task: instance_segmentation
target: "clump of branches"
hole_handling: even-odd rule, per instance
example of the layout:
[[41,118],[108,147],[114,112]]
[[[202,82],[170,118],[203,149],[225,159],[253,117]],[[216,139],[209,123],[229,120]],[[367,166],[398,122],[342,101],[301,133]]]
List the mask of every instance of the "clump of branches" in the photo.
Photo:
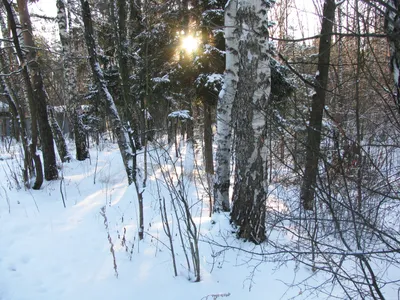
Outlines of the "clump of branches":
[[[189,272],[189,278],[196,282],[200,281],[200,263],[199,240],[199,231],[192,214],[192,200],[189,194],[190,190],[190,176],[186,176],[190,167],[184,165],[184,158],[181,153],[177,158],[172,157],[168,150],[159,145],[159,148],[149,152],[151,160],[157,165],[158,170],[153,170],[160,173],[161,179],[157,181],[157,185],[160,208],[164,232],[168,238],[169,242],[169,249],[171,252],[175,277],[177,274],[175,240],[174,230],[178,231],[179,242],[185,258],[187,269]],[[162,191],[166,191],[169,196],[171,214],[168,213],[165,197],[162,195]],[[189,143],[186,147],[191,147]]]

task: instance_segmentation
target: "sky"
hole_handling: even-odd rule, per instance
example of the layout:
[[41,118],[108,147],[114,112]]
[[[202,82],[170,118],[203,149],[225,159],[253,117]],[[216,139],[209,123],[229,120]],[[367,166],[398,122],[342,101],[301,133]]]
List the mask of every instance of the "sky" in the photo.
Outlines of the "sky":
[[57,13],[56,2],[55,0],[41,0],[37,2],[32,4],[31,5],[31,6],[34,12],[39,13],[52,17],[56,17]]
[[[271,10],[270,17],[270,21],[275,22],[279,22],[278,16],[276,16],[276,11],[279,11],[281,6],[284,6],[286,2],[289,8],[288,23],[288,35],[297,38],[302,38],[316,35],[318,33],[320,24],[320,19],[316,12],[314,1],[310,0],[302,1],[304,0],[278,0],[275,5]],[[278,37],[273,28],[271,31],[274,37]]]

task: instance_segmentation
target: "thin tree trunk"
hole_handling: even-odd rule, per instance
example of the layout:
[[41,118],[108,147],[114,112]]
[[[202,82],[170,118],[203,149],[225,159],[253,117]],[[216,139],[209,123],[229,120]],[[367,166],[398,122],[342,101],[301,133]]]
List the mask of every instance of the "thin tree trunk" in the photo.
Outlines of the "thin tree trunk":
[[238,35],[239,45],[239,80],[234,104],[235,136],[235,145],[236,165],[231,222],[238,227],[237,236],[258,244],[266,240],[265,228],[266,204],[268,185],[268,148],[266,137],[268,100],[271,88],[271,75],[268,51],[268,25],[267,12],[269,7],[267,3],[262,0],[239,0],[237,15],[239,23]]
[[133,130],[132,137],[135,143],[135,147],[140,150],[141,144],[139,136],[139,125],[138,121],[139,119],[138,115],[139,111],[136,103],[131,99],[130,92],[130,85],[129,74],[130,62],[128,58],[128,54],[127,27],[126,25],[127,21],[127,5],[126,0],[117,0],[118,16],[118,28],[117,32],[118,36],[118,45],[117,49],[118,57],[118,63],[120,78],[120,84],[122,88],[123,101],[125,108],[125,118],[130,124]]
[[[20,136],[24,153],[24,164],[23,173],[24,185],[29,188],[30,186],[29,180],[33,177],[34,173],[34,166],[29,148],[28,133],[27,135],[26,122],[24,111],[21,105],[21,101],[16,97],[11,88],[7,78],[2,76],[1,79],[1,86],[3,90],[5,96],[11,109],[14,121],[19,129]],[[5,73],[9,73],[9,68],[6,63],[2,53],[0,56],[0,67]]]
[[3,4],[6,10],[10,28],[12,33],[13,41],[17,55],[21,65],[21,71],[25,86],[26,90],[26,95],[29,104],[31,117],[31,136],[32,134],[31,142],[29,148],[30,153],[35,165],[36,177],[35,182],[32,188],[35,189],[40,189],[43,182],[43,174],[42,165],[40,157],[37,153],[37,141],[38,137],[37,122],[37,108],[35,104],[33,89],[24,55],[21,47],[16,25],[16,19],[15,21],[13,10],[8,0],[3,0]]
[[69,162],[71,158],[71,154],[69,153],[67,145],[61,129],[54,115],[54,110],[52,106],[48,106],[48,113],[49,121],[52,131],[54,138],[55,143],[58,150],[59,155],[62,162]]
[[[354,85],[355,87],[355,93],[354,97],[356,102],[356,109],[355,113],[356,121],[356,140],[357,142],[355,155],[357,156],[357,178],[356,182],[357,186],[357,206],[358,212],[361,212],[362,204],[362,185],[363,177],[362,166],[363,162],[362,159],[361,144],[362,140],[361,119],[360,112],[361,114],[360,88],[360,79],[362,59],[361,46],[361,40],[360,36],[356,37],[357,56],[357,60],[355,81]],[[355,23],[356,23],[355,28],[357,34],[360,35],[361,32],[360,23],[360,14],[357,0],[355,6],[355,16],[356,14]]]
[[238,40],[235,34],[236,19],[238,0],[231,0],[226,4],[224,21],[225,27],[226,53],[226,63],[225,80],[224,85],[220,93],[217,108],[217,130],[216,141],[217,145],[216,158],[216,170],[214,188],[214,212],[225,211],[230,211],[230,206],[229,196],[230,178],[231,146],[232,136],[232,128],[231,117],[232,107],[236,92],[238,80],[238,68],[239,64],[238,47]]
[[316,77],[316,86],[315,93],[312,98],[312,105],[308,127],[308,131],[306,157],[306,162],[303,181],[300,196],[304,210],[314,210],[314,203],[316,182],[318,171],[318,164],[320,152],[320,148],[322,124],[323,111],[325,104],[326,92],[328,81],[328,76],[333,23],[335,16],[335,10],[336,6],[334,0],[325,0],[322,20],[321,37],[319,43],[319,48],[318,69]]
[[[24,184],[28,189],[30,186],[30,180],[34,175],[34,167],[33,162],[29,148],[28,132],[26,127],[27,125],[25,115],[24,102],[20,98],[15,92],[10,82],[9,78],[3,76],[1,79],[1,85],[5,94],[7,100],[11,109],[14,120],[14,124],[19,128],[19,134],[22,144],[24,152],[24,165],[23,174]],[[3,49],[0,54],[0,66],[4,73],[9,74],[10,72],[10,67],[8,63],[6,58],[7,56],[14,57],[10,46],[7,52]],[[8,38],[10,33],[9,29],[6,25],[4,18],[3,11],[0,14],[0,25],[2,34],[4,38]],[[6,47],[9,45],[4,45]]]
[[212,136],[212,108],[210,104],[204,98],[203,103],[204,125],[204,151],[205,169],[206,173],[211,175],[214,174],[213,156],[212,141],[213,141]]

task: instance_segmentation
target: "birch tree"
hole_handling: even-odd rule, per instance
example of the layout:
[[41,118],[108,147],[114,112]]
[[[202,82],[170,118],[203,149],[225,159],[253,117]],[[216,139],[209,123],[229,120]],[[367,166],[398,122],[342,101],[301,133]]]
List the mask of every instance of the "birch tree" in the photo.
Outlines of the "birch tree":
[[226,62],[225,79],[223,87],[220,93],[217,108],[217,130],[216,141],[217,145],[216,160],[216,166],[214,190],[214,211],[217,212],[221,210],[226,211],[230,210],[229,196],[230,178],[231,146],[232,136],[232,128],[231,115],[232,107],[236,92],[238,80],[239,62],[238,48],[239,44],[236,27],[237,22],[236,18],[237,12],[238,0],[231,0],[226,3],[224,19],[226,47]]
[[234,102],[235,136],[235,157],[236,163],[231,222],[238,227],[238,237],[257,243],[265,241],[265,221],[267,190],[268,185],[267,144],[265,140],[268,103],[271,89],[271,79],[268,37],[268,23],[267,12],[270,6],[268,1],[259,0],[255,1],[249,0],[239,0],[236,18],[238,29],[236,37],[239,41],[238,49],[239,57],[239,79],[237,87],[237,94]]
[[65,92],[67,98],[67,102],[71,107],[72,113],[73,127],[76,149],[76,159],[80,161],[84,160],[89,157],[88,146],[86,140],[86,136],[82,120],[81,111],[79,104],[79,99],[77,94],[76,71],[72,59],[71,34],[71,28],[68,27],[66,8],[66,4],[65,0],[57,0],[56,4],[58,9],[57,18],[63,55],[63,60]]

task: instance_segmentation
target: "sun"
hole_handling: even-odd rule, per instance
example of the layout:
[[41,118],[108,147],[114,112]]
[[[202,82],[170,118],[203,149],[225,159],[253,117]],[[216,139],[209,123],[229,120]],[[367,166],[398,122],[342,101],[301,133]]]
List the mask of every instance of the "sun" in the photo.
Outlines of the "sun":
[[182,45],[181,45],[184,50],[190,53],[194,52],[198,47],[199,45],[199,40],[196,38],[192,36],[187,36],[182,39]]

